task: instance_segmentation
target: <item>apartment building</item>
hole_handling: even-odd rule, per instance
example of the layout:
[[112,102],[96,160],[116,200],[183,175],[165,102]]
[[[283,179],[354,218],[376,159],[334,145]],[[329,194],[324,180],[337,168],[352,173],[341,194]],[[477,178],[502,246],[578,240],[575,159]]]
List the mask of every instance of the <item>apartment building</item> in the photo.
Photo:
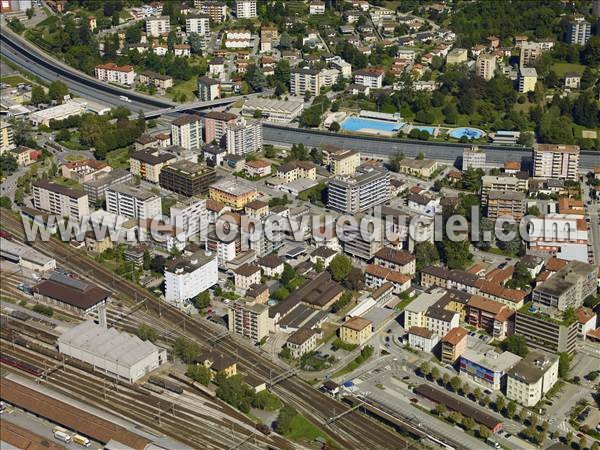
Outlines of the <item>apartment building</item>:
[[406,306],[404,313],[404,328],[408,329],[412,327],[419,327],[426,328],[427,324],[427,311],[447,294],[446,289],[434,289],[429,292],[424,292],[416,297],[413,302]]
[[528,344],[529,348],[544,350],[554,354],[564,352],[571,354],[575,351],[578,332],[578,325],[576,317],[564,317],[559,310],[535,304],[531,306],[527,305],[516,313],[515,326],[515,333],[523,336]]
[[468,50],[463,48],[454,48],[450,50],[446,56],[446,65],[465,63],[468,59]]
[[226,129],[226,135],[227,151],[231,154],[242,155],[258,151],[262,149],[263,141],[263,131],[261,122],[257,121],[246,121],[243,117],[235,122],[227,124]]
[[486,175],[482,177],[482,185],[481,192],[482,202],[485,206],[487,202],[487,198],[490,191],[505,192],[526,192],[528,188],[528,178],[526,177],[515,176],[506,174],[501,174],[499,175]]
[[199,0],[195,0],[195,4],[196,8],[199,8],[202,13],[208,15],[213,22],[217,24],[222,22],[226,19],[227,15],[227,6],[225,2],[219,1],[207,0],[209,1]]
[[439,336],[445,336],[450,330],[459,326],[460,317],[459,313],[445,308],[444,302],[438,302],[427,309],[425,316],[425,328],[435,333]]
[[198,78],[198,94],[199,100],[207,102],[220,98],[221,94],[221,83],[217,80],[206,76],[202,76]]
[[350,150],[325,148],[323,151],[323,164],[328,166],[330,172],[334,175],[354,175],[357,169],[360,165],[360,152]]
[[112,171],[112,167],[101,161],[93,159],[87,159],[85,160],[73,161],[63,164],[60,168],[62,176],[65,178],[74,180],[81,184],[87,181],[94,179],[99,178],[108,174]]
[[237,290],[245,291],[255,284],[260,284],[261,280],[261,271],[259,267],[253,264],[246,263],[239,267],[233,270],[234,276],[234,283]]
[[367,68],[356,71],[354,75],[354,83],[358,85],[366,86],[375,89],[379,89],[383,87],[384,70],[376,68]]
[[202,119],[199,115],[188,114],[176,118],[171,124],[171,137],[173,145],[177,145],[189,150],[196,149],[200,149],[202,145]]
[[145,71],[140,73],[138,79],[139,83],[149,86],[153,86],[160,91],[163,92],[172,87],[173,87],[174,83],[173,78],[167,75],[163,75],[152,71]]
[[146,18],[145,26],[146,32],[148,36],[156,38],[169,33],[171,30],[170,24],[170,20],[169,16],[160,16],[156,17],[150,17]]
[[202,251],[194,253],[190,256],[181,256],[167,262],[164,269],[165,285],[165,300],[170,303],[180,308],[186,305],[188,300],[195,298],[197,295],[207,290],[218,282],[218,269],[216,257],[210,253]]
[[92,179],[84,182],[83,185],[84,190],[88,195],[89,204],[93,206],[104,200],[106,189],[110,186],[123,183],[130,183],[132,180],[132,172],[122,169],[114,169],[104,176]]
[[584,17],[577,17],[568,24],[567,39],[568,44],[578,44],[584,46],[590,38],[591,34],[591,24],[584,19]]
[[236,0],[235,5],[236,17],[239,19],[249,19],[258,17],[257,12],[257,0]]
[[538,78],[537,72],[535,68],[531,67],[521,67],[519,71],[518,85],[518,89],[520,93],[534,92],[535,88]]
[[114,63],[108,63],[104,64],[100,64],[95,66],[95,77],[101,81],[115,83],[130,86],[134,84],[136,74],[133,66],[128,65],[122,66],[118,66]]
[[580,261],[570,261],[567,265],[562,268],[545,281],[537,285],[532,293],[532,301],[548,306],[554,307],[561,311],[565,311],[568,308],[577,308],[583,304],[583,300],[589,296],[595,294],[597,290],[598,270],[596,266]]
[[228,321],[229,331],[236,333],[249,339],[254,342],[258,342],[268,335],[269,331],[269,309],[268,305],[242,299],[232,303],[228,311]]
[[226,145],[226,140],[227,126],[236,122],[237,115],[231,113],[222,111],[210,111],[204,115],[204,139],[206,143],[212,143],[214,142],[218,145]]
[[505,305],[501,303],[487,299],[477,295],[472,295],[468,302],[467,324],[483,330],[488,334],[496,339],[501,340],[508,336],[509,328],[509,320],[513,317],[514,313]]
[[46,180],[37,180],[32,183],[34,207],[39,210],[48,212],[57,216],[59,220],[65,217],[76,220],[80,220],[90,214],[87,194],[81,191],[77,191],[66,187],[59,184],[50,182]]
[[464,376],[487,389],[494,391],[498,391],[506,385],[506,374],[512,368],[522,359],[518,356],[509,352],[498,353],[492,348],[483,352],[478,351],[474,349],[467,348],[460,358],[460,375]]
[[384,247],[375,253],[374,263],[386,268],[397,271],[408,276],[414,276],[416,272],[416,260],[415,256],[403,250],[400,250],[388,247]]
[[520,62],[519,67],[526,67],[535,65],[535,64],[541,56],[542,52],[542,47],[539,43],[535,42],[524,42],[521,44],[520,55]]
[[360,166],[357,170],[354,176],[345,175],[337,176],[330,180],[328,194],[328,204],[330,208],[350,213],[355,213],[364,211],[372,207],[385,202],[389,199],[390,193],[390,175],[385,169],[369,166]]
[[207,43],[210,36],[210,16],[207,14],[199,14],[197,15],[189,15],[185,16],[186,29],[186,33],[197,33],[202,39],[203,47],[205,47]]
[[154,183],[158,183],[160,174],[162,169],[169,164],[173,163],[176,159],[175,155],[169,153],[161,152],[155,148],[148,148],[146,149],[137,151],[132,154],[130,158],[130,170],[132,174],[138,176],[147,181]]
[[0,156],[6,152],[11,150],[15,148],[12,125],[8,122],[0,121]]
[[573,180],[577,180],[579,166],[580,150],[579,146],[575,145],[547,144],[534,144],[533,157],[534,168],[533,169],[533,176],[537,178],[542,178],[549,179],[553,178]]
[[151,192],[139,187],[123,184],[111,186],[106,189],[106,208],[108,212],[118,215],[138,219],[151,219],[161,214],[162,208],[161,197]]
[[536,350],[530,350],[526,357],[521,360],[512,368],[508,371],[507,376],[506,396],[509,400],[513,400],[526,407],[533,407],[538,404],[558,380],[558,376],[559,356]]
[[253,186],[236,179],[225,179],[213,184],[209,187],[209,195],[211,199],[222,203],[226,206],[228,206],[235,210],[240,210],[244,208],[246,204],[256,199],[258,195],[256,188]]
[[496,219],[500,217],[513,217],[518,223],[526,212],[526,196],[523,192],[499,191],[489,191],[487,198],[487,217],[489,218]]
[[291,357],[297,359],[306,353],[313,351],[317,346],[319,334],[315,330],[308,328],[300,328],[291,334],[286,341],[286,346],[290,351]]
[[339,330],[341,340],[349,344],[361,346],[367,342],[371,338],[373,331],[373,325],[371,321],[360,317],[352,317],[343,322]]
[[161,171],[159,179],[160,186],[169,190],[188,197],[196,196],[207,192],[210,185],[216,181],[216,174],[215,169],[185,160],[180,160],[166,167]]
[[305,179],[316,180],[316,170],[317,166],[313,163],[309,161],[297,161],[291,161],[283,164],[277,168],[276,176],[287,183],[295,181],[299,179]]
[[476,61],[476,75],[486,80],[491,80],[494,76],[496,68],[496,56],[493,54],[480,54]]
[[440,358],[442,363],[453,365],[467,349],[468,332],[465,328],[459,327],[454,327],[441,339]]
[[368,264],[364,272],[365,280],[365,284],[368,288],[375,289],[379,288],[385,284],[391,284],[394,293],[399,294],[409,289],[410,288],[411,278],[407,275],[389,269],[375,264]]
[[186,240],[193,236],[197,235],[201,231],[207,228],[208,224],[208,212],[206,206],[207,200],[196,197],[191,197],[182,201],[178,202],[170,208],[170,221],[177,229],[181,230]]
[[320,73],[318,70],[306,68],[297,68],[290,71],[290,94],[298,96],[304,96],[308,92],[314,96],[320,95],[321,81]]
[[419,349],[424,352],[429,353],[433,352],[438,343],[440,338],[438,334],[426,328],[420,327],[411,327],[408,331],[408,343],[410,347],[414,348]]
[[479,278],[475,275],[465,271],[456,269],[452,270],[436,266],[429,266],[421,269],[421,285],[426,288],[434,286],[440,287],[446,289],[454,289],[472,294],[477,294],[479,290],[478,285]]
[[462,166],[463,171],[470,169],[479,169],[486,170],[486,155],[485,151],[480,150],[477,146],[474,146],[463,149]]

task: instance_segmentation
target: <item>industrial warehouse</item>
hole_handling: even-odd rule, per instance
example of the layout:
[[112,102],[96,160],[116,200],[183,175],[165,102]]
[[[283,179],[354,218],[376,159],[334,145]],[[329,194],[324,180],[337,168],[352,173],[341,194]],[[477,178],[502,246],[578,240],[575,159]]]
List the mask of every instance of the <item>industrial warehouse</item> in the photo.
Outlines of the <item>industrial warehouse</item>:
[[90,364],[98,370],[110,375],[133,383],[161,365],[167,358],[166,350],[157,347],[148,341],[143,341],[136,336],[110,328],[106,328],[91,321],[86,321],[63,333],[57,340],[59,352]]

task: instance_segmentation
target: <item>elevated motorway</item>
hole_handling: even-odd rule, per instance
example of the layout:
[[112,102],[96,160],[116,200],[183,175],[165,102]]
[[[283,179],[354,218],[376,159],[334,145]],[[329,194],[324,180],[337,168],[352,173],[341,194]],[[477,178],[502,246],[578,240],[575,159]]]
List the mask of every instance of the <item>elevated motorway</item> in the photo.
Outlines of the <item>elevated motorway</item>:
[[[109,105],[125,106],[136,112],[142,110],[147,117],[154,117],[160,114],[174,115],[182,111],[220,105],[237,99],[237,97],[193,104],[177,105],[172,102],[114,86],[101,82],[58,61],[4,27],[0,35],[0,54],[19,66],[46,81],[61,79],[76,93]],[[364,154],[381,156],[392,155],[401,152],[410,157],[422,152],[428,158],[446,161],[453,161],[462,156],[464,144],[439,143],[376,137],[346,135],[311,129],[301,129],[267,123],[263,123],[265,141],[281,144],[303,143],[308,146],[333,145],[360,151]],[[531,148],[482,145],[479,147],[487,151],[487,163],[500,165],[507,161],[514,160],[524,162],[526,168],[531,162]],[[580,157],[580,169],[587,171],[597,166],[599,152],[583,150]],[[123,94],[133,101],[125,102],[118,98]]]

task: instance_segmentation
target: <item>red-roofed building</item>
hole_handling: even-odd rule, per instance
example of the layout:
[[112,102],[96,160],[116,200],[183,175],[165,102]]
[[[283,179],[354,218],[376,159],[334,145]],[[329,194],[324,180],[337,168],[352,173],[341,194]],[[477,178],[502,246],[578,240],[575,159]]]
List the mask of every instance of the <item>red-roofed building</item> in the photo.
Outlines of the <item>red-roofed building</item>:
[[597,316],[595,312],[591,309],[583,306],[576,309],[576,315],[578,323],[578,331],[580,336],[585,340],[588,333],[596,328]]
[[133,85],[134,83],[136,74],[133,67],[129,65],[123,66],[118,66],[113,63],[108,63],[104,64],[100,64],[95,67],[95,77],[100,80],[103,81],[116,83],[124,85]]
[[454,327],[441,339],[441,362],[452,365],[462,354],[467,347],[468,336],[468,332],[465,328],[459,327]]
[[474,295],[469,299],[468,306],[468,311],[467,320],[469,324],[485,331],[490,335],[497,339],[504,339],[512,328],[509,324],[514,315],[514,311],[511,311],[507,306],[495,301],[486,299],[480,296]]

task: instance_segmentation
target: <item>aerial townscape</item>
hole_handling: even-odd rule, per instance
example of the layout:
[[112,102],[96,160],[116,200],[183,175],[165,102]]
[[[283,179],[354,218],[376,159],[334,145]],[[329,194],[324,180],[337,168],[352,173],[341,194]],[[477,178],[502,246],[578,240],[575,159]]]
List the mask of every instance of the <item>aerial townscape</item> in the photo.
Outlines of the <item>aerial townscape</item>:
[[600,0],[0,0],[0,449],[230,449],[449,450],[600,450]]

